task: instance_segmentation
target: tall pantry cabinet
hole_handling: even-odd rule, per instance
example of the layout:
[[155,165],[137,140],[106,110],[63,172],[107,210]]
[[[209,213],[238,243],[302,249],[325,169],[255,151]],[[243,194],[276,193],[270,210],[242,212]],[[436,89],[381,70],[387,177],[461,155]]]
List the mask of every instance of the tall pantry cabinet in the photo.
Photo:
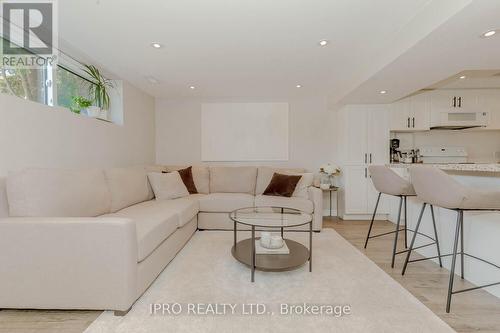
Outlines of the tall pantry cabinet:
[[[337,145],[339,160],[342,171],[341,179],[342,187],[340,194],[340,216],[344,219],[366,219],[371,217],[378,194],[373,187],[368,168],[372,164],[386,164],[389,160],[389,107],[385,105],[347,105],[337,111]],[[387,200],[381,200],[377,216],[379,218],[386,218],[388,211]]]

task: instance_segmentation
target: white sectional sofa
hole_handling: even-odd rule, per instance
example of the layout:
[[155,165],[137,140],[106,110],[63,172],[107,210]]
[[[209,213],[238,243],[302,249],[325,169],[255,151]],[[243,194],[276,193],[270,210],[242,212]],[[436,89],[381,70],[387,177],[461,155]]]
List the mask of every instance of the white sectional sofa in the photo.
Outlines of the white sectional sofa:
[[140,297],[177,253],[198,229],[215,229],[232,230],[233,226],[227,213],[239,208],[256,206],[279,206],[300,209],[313,215],[313,229],[320,232],[322,223],[322,191],[311,186],[304,187],[290,198],[266,196],[262,195],[274,172],[291,173],[304,172],[302,169],[274,169],[266,167],[193,167],[193,179],[199,193],[172,200],[156,200],[146,176],[148,172],[172,171],[181,168],[174,166],[152,166],[94,170],[28,169],[11,174],[7,179],[0,179],[0,296],[0,308],[69,309],[104,309],[125,312]]

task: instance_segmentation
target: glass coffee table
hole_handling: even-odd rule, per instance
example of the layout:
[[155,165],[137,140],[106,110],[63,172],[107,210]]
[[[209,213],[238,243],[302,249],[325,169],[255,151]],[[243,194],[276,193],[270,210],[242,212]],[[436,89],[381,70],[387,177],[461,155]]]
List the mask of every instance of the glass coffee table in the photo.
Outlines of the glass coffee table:
[[[231,251],[234,258],[251,268],[251,281],[254,282],[255,270],[268,271],[286,271],[295,269],[300,267],[309,261],[309,271],[312,272],[312,215],[294,209],[278,207],[253,207],[238,209],[229,214],[230,219],[234,222],[234,243]],[[256,227],[264,231],[270,231],[279,229],[282,237],[289,249],[289,254],[256,254],[255,241],[261,238],[255,236]],[[296,227],[309,224],[309,246],[308,248],[298,242],[283,237],[285,227],[286,228]],[[238,224],[245,225],[251,227],[251,238],[238,241]]]

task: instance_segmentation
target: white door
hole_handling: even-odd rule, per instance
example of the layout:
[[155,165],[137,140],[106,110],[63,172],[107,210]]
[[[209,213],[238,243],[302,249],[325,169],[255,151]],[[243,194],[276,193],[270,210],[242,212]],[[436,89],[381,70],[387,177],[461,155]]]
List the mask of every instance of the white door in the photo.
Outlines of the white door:
[[346,112],[346,122],[345,126],[346,136],[346,155],[347,159],[345,164],[350,165],[363,164],[368,162],[367,135],[367,129],[368,123],[366,110],[353,108]]
[[367,167],[365,166],[347,166],[343,169],[345,180],[345,185],[344,189],[345,197],[345,214],[365,214],[368,208],[367,203]]

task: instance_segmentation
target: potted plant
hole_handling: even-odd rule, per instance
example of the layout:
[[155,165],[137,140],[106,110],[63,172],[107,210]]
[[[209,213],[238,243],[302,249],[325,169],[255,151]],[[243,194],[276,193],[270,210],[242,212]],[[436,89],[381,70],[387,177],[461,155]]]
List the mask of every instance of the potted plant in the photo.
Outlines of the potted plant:
[[322,176],[320,180],[320,188],[323,189],[329,189],[335,186],[334,181],[334,176],[340,174],[341,170],[338,166],[330,164],[325,164],[327,165],[322,165],[320,168],[320,172]]
[[90,117],[99,117],[102,111],[106,112],[110,106],[110,98],[108,93],[108,89],[113,88],[113,82],[110,80],[104,77],[96,67],[92,65],[85,65],[85,73],[89,76],[91,83],[89,90],[90,96],[93,96],[93,101],[95,104],[95,106],[91,106],[87,108],[87,112]]
[[73,96],[72,99],[72,105],[70,106],[70,110],[75,113],[80,114],[82,110],[83,111],[87,111],[88,108],[92,106],[92,101],[81,96]]

